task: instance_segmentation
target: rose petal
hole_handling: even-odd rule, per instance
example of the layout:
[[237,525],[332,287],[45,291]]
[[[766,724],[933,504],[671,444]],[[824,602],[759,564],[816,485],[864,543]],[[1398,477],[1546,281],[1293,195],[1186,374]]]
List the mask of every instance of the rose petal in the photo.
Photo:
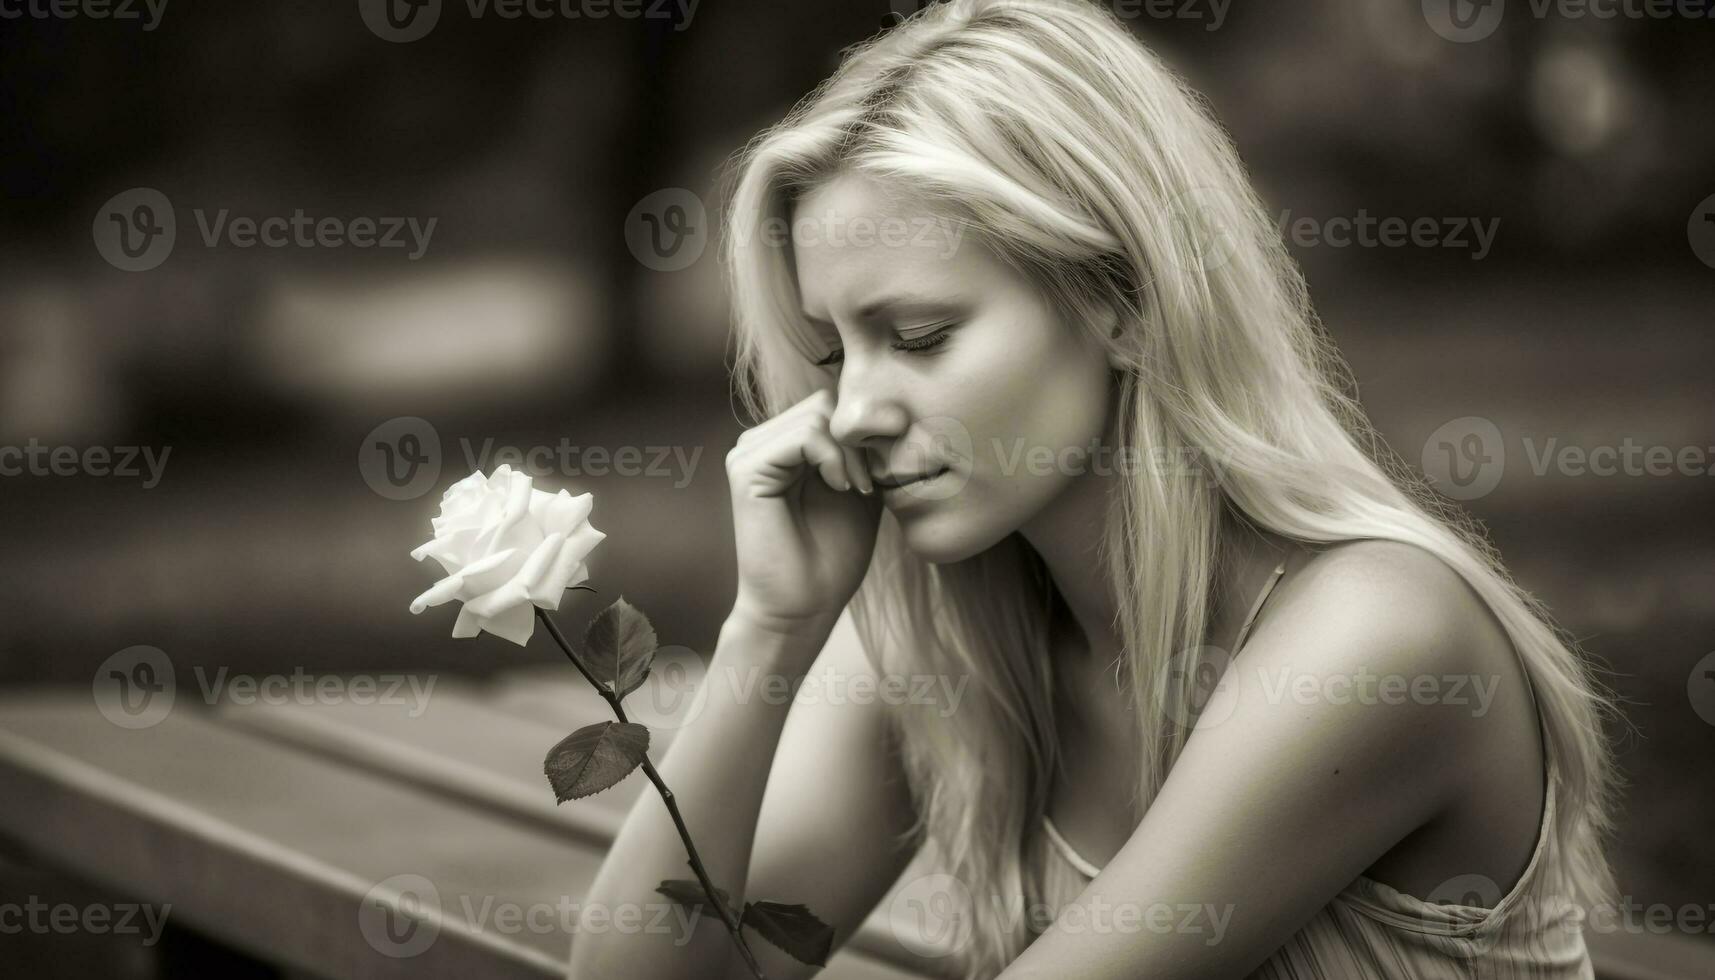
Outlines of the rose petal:
[[512,605],[530,602],[530,584],[540,578],[558,549],[559,542],[553,538],[543,542],[505,583],[486,594],[473,599],[466,606],[476,614],[485,617],[493,617]]
[[467,608],[461,608],[451,635],[455,638],[468,638],[477,636],[483,628],[483,618],[471,614]]
[[533,514],[538,520],[545,533],[561,532],[569,533],[580,523],[588,518],[593,508],[593,495],[587,492],[574,497],[564,490],[555,495],[543,495],[533,503]]
[[467,556],[478,554],[472,544],[479,533],[474,529],[466,529],[438,537],[418,547],[411,552],[411,557],[419,561],[432,556],[449,575],[463,569]]
[[571,584],[579,584],[571,581],[594,548],[607,536],[587,523],[580,526],[570,534],[562,547],[549,576],[549,580],[562,583],[561,590]]
[[467,600],[464,608],[478,617],[487,618],[497,616],[519,605],[529,605],[529,599],[522,584],[510,580],[499,587]]
[[525,646],[533,634],[535,618],[532,606],[525,602],[487,620],[481,628],[521,646]]
[[459,591],[463,586],[463,578],[457,575],[453,575],[439,581],[412,601],[409,608],[413,614],[419,614],[426,608],[440,605],[457,597]]
[[459,573],[465,580],[468,590],[461,595],[468,600],[491,591],[510,580],[514,572],[514,564],[522,562],[522,557],[513,549],[506,549],[473,561]]
[[548,535],[530,556],[513,581],[524,589],[527,599],[533,602],[545,597],[544,593],[553,591],[550,573],[562,548],[565,536],[559,533]]

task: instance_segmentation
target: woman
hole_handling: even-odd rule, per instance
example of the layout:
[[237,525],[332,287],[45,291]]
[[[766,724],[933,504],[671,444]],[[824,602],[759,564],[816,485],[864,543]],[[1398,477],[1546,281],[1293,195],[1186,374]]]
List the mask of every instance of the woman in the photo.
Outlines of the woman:
[[[1387,452],[1344,387],[1345,374],[1233,149],[1198,99],[1105,11],[1080,2],[957,0],[933,6],[848,55],[833,78],[744,153],[725,242],[737,315],[739,389],[759,423],[728,454],[741,586],[715,655],[698,739],[679,739],[662,765],[713,879],[751,899],[805,903],[846,940],[924,845],[933,848],[963,977],[1589,977],[1578,913],[1614,887],[1603,851],[1615,778],[1601,723],[1611,704],[1536,602],[1512,583],[1484,539]],[[579,937],[574,976],[747,976],[716,921],[679,943]],[[803,680],[814,665],[849,677],[971,680],[960,703],[806,701],[787,713],[719,679],[762,672]],[[629,816],[589,900],[647,902],[659,879],[685,876],[672,824],[647,799]],[[813,972],[762,942],[751,943],[771,979]],[[849,602],[862,651],[826,642]]]

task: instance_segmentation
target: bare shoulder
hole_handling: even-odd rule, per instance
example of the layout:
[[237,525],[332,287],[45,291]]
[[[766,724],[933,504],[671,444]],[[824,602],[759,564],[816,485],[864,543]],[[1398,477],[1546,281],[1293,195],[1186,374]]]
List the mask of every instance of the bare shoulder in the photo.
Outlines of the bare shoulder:
[[1363,539],[1321,546],[1303,559],[1301,569],[1282,583],[1282,607],[1296,606],[1296,626],[1313,626],[1366,630],[1378,636],[1412,640],[1427,652],[1473,665],[1501,654],[1512,657],[1512,648],[1503,628],[1479,593],[1456,571],[1434,553],[1415,545],[1384,539]]
[[1433,710],[1423,713],[1437,734],[1474,748],[1493,739],[1501,726],[1511,735],[1519,731],[1516,717],[1511,725],[1487,717],[1492,706],[1519,717],[1530,717],[1525,675],[1509,636],[1483,597],[1452,567],[1425,548],[1390,540],[1364,539],[1323,546],[1300,558],[1301,568],[1282,582],[1276,627],[1283,636],[1298,640],[1285,646],[1300,650],[1346,651],[1321,666],[1334,671],[1367,671],[1376,675],[1377,698],[1394,695]]

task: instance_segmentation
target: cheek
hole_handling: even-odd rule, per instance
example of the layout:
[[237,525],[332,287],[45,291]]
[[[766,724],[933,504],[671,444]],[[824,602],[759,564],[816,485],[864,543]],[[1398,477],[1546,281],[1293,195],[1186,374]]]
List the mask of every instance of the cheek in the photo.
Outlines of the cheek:
[[[1004,483],[1034,482],[1058,485],[1065,462],[1075,468],[1079,455],[1102,438],[1107,418],[1110,377],[1103,360],[1063,341],[1013,349],[985,366],[980,376],[983,380],[972,392],[971,432],[977,473]],[[1023,486],[1014,486],[1014,493],[1024,492]]]

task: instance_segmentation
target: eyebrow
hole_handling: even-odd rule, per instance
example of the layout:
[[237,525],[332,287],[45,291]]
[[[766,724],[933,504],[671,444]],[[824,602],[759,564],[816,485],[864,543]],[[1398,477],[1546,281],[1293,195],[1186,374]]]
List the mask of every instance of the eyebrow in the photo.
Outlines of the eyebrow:
[[[866,303],[855,312],[855,319],[861,322],[868,322],[877,319],[880,314],[887,312],[902,313],[913,313],[942,312],[952,305],[949,301],[904,295],[882,297]],[[813,325],[835,329],[832,321],[812,315],[808,311],[800,310],[801,315]]]

